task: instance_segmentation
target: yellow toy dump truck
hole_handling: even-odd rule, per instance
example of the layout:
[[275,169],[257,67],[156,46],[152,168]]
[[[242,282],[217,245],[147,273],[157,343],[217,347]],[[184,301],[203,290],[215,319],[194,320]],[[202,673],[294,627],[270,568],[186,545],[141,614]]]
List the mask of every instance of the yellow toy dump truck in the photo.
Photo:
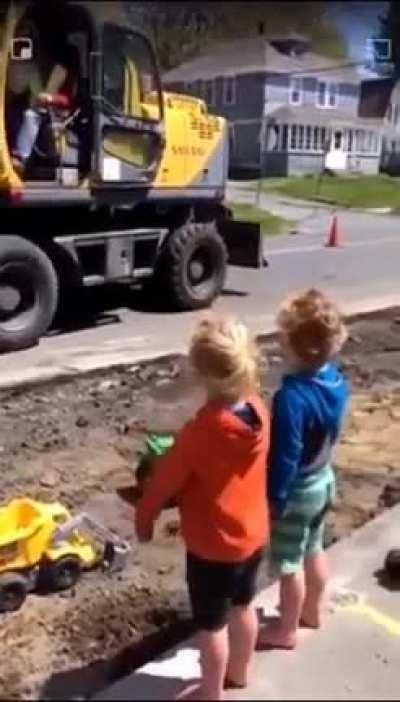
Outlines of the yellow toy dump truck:
[[[125,566],[131,548],[128,543],[119,539],[88,515],[82,514],[72,517],[62,505],[57,503],[46,504],[21,497],[0,508],[0,613],[15,611],[20,608],[29,592],[35,590],[40,583],[55,591],[73,588],[84,570],[89,569],[102,562],[111,570],[122,570]],[[94,534],[95,539],[89,538],[88,533]],[[99,547],[100,542],[105,545],[102,551]]]
[[263,265],[259,224],[234,221],[224,202],[228,160],[228,133],[225,119],[209,114],[204,101],[163,91],[155,54],[146,35],[126,24],[121,3],[71,2],[63,0],[0,1],[0,352],[18,349],[34,344],[52,323],[57,309],[73,299],[78,311],[82,287],[114,281],[132,284],[149,282],[161,299],[180,311],[208,307],[223,288],[228,264],[257,268]]

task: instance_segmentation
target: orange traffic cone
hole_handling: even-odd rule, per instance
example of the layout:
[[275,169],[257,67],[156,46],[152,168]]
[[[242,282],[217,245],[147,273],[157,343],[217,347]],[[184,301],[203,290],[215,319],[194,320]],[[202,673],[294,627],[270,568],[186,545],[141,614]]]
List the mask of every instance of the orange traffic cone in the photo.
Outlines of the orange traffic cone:
[[331,247],[329,248],[337,247],[341,246],[341,238],[339,232],[337,215],[334,215],[332,218],[331,224],[328,235],[328,239],[326,243],[326,247]]

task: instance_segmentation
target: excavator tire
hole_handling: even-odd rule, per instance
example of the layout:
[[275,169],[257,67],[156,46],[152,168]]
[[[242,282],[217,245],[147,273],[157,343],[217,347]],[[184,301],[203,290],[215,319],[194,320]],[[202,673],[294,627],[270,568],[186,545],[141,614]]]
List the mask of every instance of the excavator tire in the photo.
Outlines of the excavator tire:
[[37,246],[31,242],[21,237],[12,235],[2,236],[0,238],[0,352],[9,352],[29,347],[35,344],[51,325],[57,308],[58,298],[58,279],[53,264],[45,253]]
[[178,311],[202,309],[209,306],[222,290],[226,279],[228,254],[225,244],[214,223],[190,223],[184,225],[170,234],[161,255],[157,274],[157,286],[160,293],[167,297],[172,307]]

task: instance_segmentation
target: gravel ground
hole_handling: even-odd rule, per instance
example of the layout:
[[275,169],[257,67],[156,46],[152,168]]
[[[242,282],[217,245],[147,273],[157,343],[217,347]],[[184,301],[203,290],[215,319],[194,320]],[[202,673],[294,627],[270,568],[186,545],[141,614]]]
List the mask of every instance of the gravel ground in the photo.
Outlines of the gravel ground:
[[[1,617],[0,699],[61,699],[84,698],[147,654],[140,641],[177,623],[187,621],[187,604],[183,580],[183,553],[179,542],[177,516],[174,511],[165,511],[152,544],[139,548],[135,541],[131,516],[121,496],[133,487],[137,453],[143,443],[143,428],[177,430],[199,404],[199,395],[187,379],[180,359],[114,370],[25,390],[0,393],[0,501],[25,494],[38,499],[61,501],[75,513],[85,508],[133,543],[132,555],[125,573],[111,575],[98,570],[83,577],[73,592],[55,595],[31,595],[18,613]],[[400,309],[388,313],[354,322],[343,358],[343,365],[353,384],[353,398],[346,429],[335,458],[339,474],[338,502],[329,520],[329,541],[345,536],[384,509],[400,500]],[[272,339],[260,343],[271,368],[263,370],[263,389],[267,401],[279,381],[282,368],[278,345]]]

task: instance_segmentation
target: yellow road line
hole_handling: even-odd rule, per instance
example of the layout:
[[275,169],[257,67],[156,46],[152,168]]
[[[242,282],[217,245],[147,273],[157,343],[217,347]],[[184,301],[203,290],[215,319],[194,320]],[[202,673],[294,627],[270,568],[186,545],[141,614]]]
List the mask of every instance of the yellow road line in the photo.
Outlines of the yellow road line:
[[400,637],[400,620],[395,619],[381,612],[372,606],[362,603],[358,603],[358,604],[345,608],[351,611],[365,616],[386,630],[391,635]]

